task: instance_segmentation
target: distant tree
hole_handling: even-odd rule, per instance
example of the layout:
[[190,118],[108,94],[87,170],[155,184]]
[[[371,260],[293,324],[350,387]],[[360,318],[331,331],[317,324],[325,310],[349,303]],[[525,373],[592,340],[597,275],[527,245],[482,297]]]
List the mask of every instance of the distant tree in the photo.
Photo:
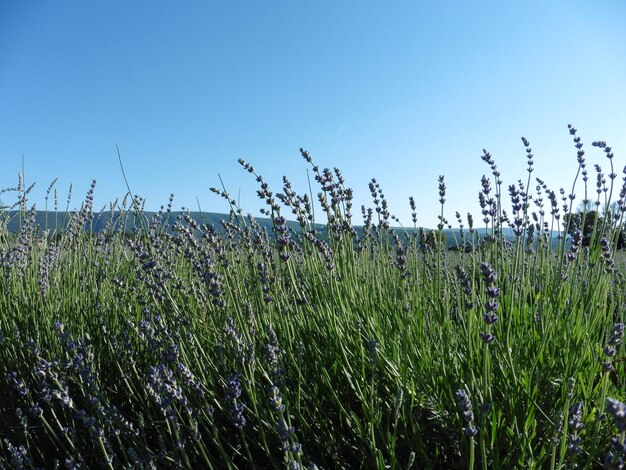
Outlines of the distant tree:
[[[598,211],[594,210],[590,210],[584,211],[584,206],[580,205],[576,213],[568,214],[563,223],[565,228],[567,228],[567,233],[571,236],[576,230],[580,230],[583,234],[582,243],[583,246],[589,246],[592,238],[594,229],[601,230],[605,222],[604,217],[600,215]],[[622,249],[626,248],[626,234],[624,224],[619,229],[617,244],[617,249]],[[616,206],[609,209],[612,210],[616,209]],[[584,227],[583,224],[583,217],[584,219]],[[615,212],[609,212],[612,214]]]
[[583,234],[582,243],[583,246],[589,246],[593,235],[594,226],[601,227],[604,219],[599,215],[597,211],[590,211],[584,212],[580,211],[580,212],[571,213],[567,215],[564,221],[564,225],[569,235],[573,235],[576,230],[580,230]]
[[419,240],[420,246],[423,250],[427,249],[436,251],[439,245],[444,251],[447,247],[447,239],[446,234],[442,231],[435,230],[431,230],[427,231],[423,229],[420,229],[419,234]]
[[617,243],[617,248],[618,250],[622,250],[626,249],[626,229],[623,225],[619,231]]

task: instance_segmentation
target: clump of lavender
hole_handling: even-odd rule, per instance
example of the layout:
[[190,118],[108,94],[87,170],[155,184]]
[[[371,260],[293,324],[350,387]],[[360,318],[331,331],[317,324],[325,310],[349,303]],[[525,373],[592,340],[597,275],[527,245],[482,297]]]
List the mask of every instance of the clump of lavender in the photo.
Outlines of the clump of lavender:
[[[211,301],[213,305],[221,308],[226,307],[224,278],[216,267],[216,263],[212,256],[206,250],[201,257],[200,262],[197,268],[203,281],[208,286],[208,291],[211,296]],[[223,254],[223,248],[214,229],[204,231],[203,242],[210,246],[215,253],[218,259],[222,258]]]
[[497,169],[496,164],[490,153],[483,149],[483,155],[481,155],[481,159],[490,166],[490,168],[495,179],[496,187],[496,191],[493,197],[490,196],[491,188],[488,178],[484,175],[481,179],[482,190],[479,194],[479,201],[484,218],[483,220],[487,226],[490,220],[495,224],[500,200],[499,187],[502,182],[500,179],[500,173]]
[[495,337],[490,331],[493,325],[498,319],[497,310],[499,306],[498,299],[500,295],[500,289],[494,285],[497,278],[497,274],[494,268],[485,261],[480,264],[481,275],[486,288],[487,299],[485,305],[485,313],[482,315],[486,325],[486,331],[479,333],[484,345],[482,357],[483,364],[482,385],[482,394],[483,400],[479,405],[479,409],[482,413],[481,420],[481,457],[485,463],[488,457],[486,444],[488,427],[487,416],[492,406],[491,399],[490,376],[490,364],[488,350],[488,345],[494,341]]
[[622,342],[624,334],[625,325],[622,323],[616,323],[613,328],[607,345],[603,349],[603,353],[607,356],[607,360],[602,363],[603,369],[606,371],[610,371],[614,370],[613,359],[617,353],[617,349]]
[[280,252],[279,256],[282,261],[287,261],[291,258],[290,247],[292,243],[289,235],[288,230],[286,223],[286,219],[282,216],[277,216],[273,218],[274,226],[275,231]]
[[496,271],[487,263],[482,262],[480,266],[482,277],[486,287],[487,300],[485,304],[485,311],[483,318],[487,326],[488,331],[480,333],[481,338],[485,344],[492,343],[496,338],[489,331],[490,327],[498,320],[497,310],[499,306],[498,299],[500,295],[500,289],[494,286],[497,276]]
[[554,451],[556,454],[556,447],[560,441],[560,434],[562,430],[564,416],[562,410],[558,410],[555,418],[553,424],[553,430],[552,434],[551,441],[554,447]]
[[[75,240],[81,231],[85,230],[86,226],[93,218],[93,208],[94,192],[96,184],[96,180],[92,180],[90,187],[85,197],[85,200],[82,202],[80,211],[73,214],[70,219],[67,229],[66,238],[69,244],[70,243]],[[71,186],[68,195],[68,207],[71,196]]]
[[[46,401],[49,386],[44,380],[48,375],[52,381],[59,386],[59,390],[51,392],[65,406],[73,410],[75,417],[82,422],[92,438],[101,446],[105,460],[112,458],[114,454],[108,442],[108,437],[116,437],[121,434],[125,437],[136,437],[140,431],[129,421],[125,418],[118,408],[107,400],[98,380],[98,376],[94,367],[94,353],[90,344],[81,338],[74,340],[61,323],[56,322],[55,328],[65,350],[68,360],[57,363],[49,363],[44,360],[40,360],[35,370],[35,375],[42,379],[39,385],[40,396]],[[68,394],[68,389],[52,369],[58,365],[69,371],[76,373],[82,388],[82,393],[86,400],[84,409],[72,404]]]
[[42,296],[46,296],[47,291],[49,287],[49,280],[51,272],[60,256],[61,252],[59,243],[52,243],[48,245],[45,253],[42,257],[39,266],[39,278],[38,283]]
[[188,404],[187,398],[183,394],[182,388],[178,384],[172,370],[163,363],[157,366],[148,368],[147,381],[148,381],[147,390],[152,398],[168,421],[176,424],[178,420],[177,418],[178,412],[176,406],[177,404],[187,408]]
[[154,250],[151,251],[150,246],[138,241],[129,240],[129,247],[134,253],[138,261],[136,270],[137,279],[145,284],[148,288],[151,297],[159,301],[165,301],[166,297],[166,284],[169,277],[168,269],[164,268],[163,263],[154,256]]
[[283,193],[276,194],[276,196],[285,206],[290,208],[292,213],[296,218],[302,230],[304,230],[309,223],[313,222],[313,216],[309,198],[306,194],[302,196],[298,195],[292,188],[291,183],[287,177],[283,175]]
[[511,228],[515,236],[518,237],[522,236],[524,232],[524,221],[522,215],[522,210],[524,206],[522,203],[522,199],[521,182],[519,182],[520,186],[519,188],[514,185],[509,185],[509,194],[511,198],[513,217],[513,222]]
[[375,205],[375,210],[378,215],[378,221],[379,219],[378,228],[379,231],[388,230],[390,226],[389,223],[390,214],[388,208],[388,203],[386,199],[382,189],[376,179],[373,177],[369,184],[369,188]]
[[262,176],[257,173],[256,172],[252,165],[240,158],[238,160],[239,164],[243,166],[245,170],[254,175],[257,181],[260,185],[261,190],[257,190],[257,194],[260,199],[264,200],[266,204],[271,208],[271,213],[264,209],[262,212],[268,214],[272,216],[280,214],[280,206],[276,202],[273,192],[269,189],[269,185],[265,181]]
[[271,293],[271,282],[266,263],[260,262],[257,265],[258,274],[261,287],[263,294],[263,299],[266,304],[272,303],[273,299]]
[[19,232],[15,241],[9,248],[0,253],[0,262],[5,271],[5,274],[8,278],[11,273],[15,273],[18,277],[22,278],[26,275],[26,271],[29,263],[29,258],[34,246],[34,240],[36,229],[36,210],[34,205],[31,210],[27,212]]
[[21,469],[29,467],[33,465],[33,460],[30,456],[27,449],[23,445],[15,446],[6,438],[3,441],[10,457],[9,461],[12,467],[16,469]]
[[604,462],[607,468],[612,469],[620,469],[624,468],[624,461],[623,456],[626,451],[625,436],[626,438],[626,405],[618,400],[611,398],[606,398],[606,410],[614,419],[618,432],[618,434],[611,439],[611,449],[605,458]]
[[469,310],[473,308],[472,297],[471,299],[472,289],[471,280],[469,276],[465,270],[460,264],[455,267],[458,281],[461,287],[462,292],[465,294],[465,309]]
[[227,317],[226,321],[226,325],[223,329],[223,337],[228,340],[237,351],[243,351],[243,346],[242,335],[237,329],[235,325],[234,321],[232,317]]
[[487,225],[490,220],[490,216],[495,215],[495,211],[493,209],[495,205],[495,200],[489,196],[491,189],[490,183],[488,178],[484,174],[481,179],[481,183],[482,189],[479,193],[479,202],[481,210],[483,217],[483,222]]
[[220,353],[223,348],[227,348],[227,356],[232,357],[239,362],[245,362],[245,346],[243,336],[237,328],[232,317],[227,317],[225,326],[222,331],[222,340],[218,345],[218,350]]
[[579,251],[582,244],[583,234],[578,228],[573,231],[570,249],[566,256],[567,261],[571,262],[576,260]]
[[415,200],[413,196],[409,196],[409,202],[411,210],[411,218],[415,228],[417,221],[416,205]]
[[410,272],[407,265],[407,249],[404,245],[397,233],[393,230],[392,235],[396,249],[396,261],[395,263],[400,273],[400,278],[404,280],[410,278]]
[[595,169],[597,174],[596,181],[596,188],[597,198],[595,204],[597,209],[601,205],[600,199],[601,195],[604,191],[606,199],[606,194],[608,190],[606,183],[607,181],[600,165],[596,164]]
[[231,374],[226,380],[226,384],[225,397],[228,404],[228,410],[230,414],[231,423],[237,428],[242,428],[246,424],[246,420],[243,414],[244,408],[243,404],[239,400],[242,391],[241,388],[241,382],[239,374]]
[[567,451],[577,454],[581,452],[580,443],[581,439],[578,433],[584,426],[582,420],[582,402],[577,402],[570,407],[568,421],[569,433]]
[[302,447],[295,437],[295,428],[289,424],[283,399],[281,389],[283,385],[282,380],[283,370],[279,364],[279,356],[281,352],[276,334],[272,326],[270,324],[267,329],[268,342],[265,346],[265,358],[270,368],[269,373],[271,382],[270,389],[270,405],[277,419],[278,430],[278,434],[284,454],[284,461],[288,468],[300,468],[300,456],[302,452]]
[[438,230],[443,230],[444,226],[443,210],[446,199],[445,200],[446,190],[446,186],[444,180],[444,175],[439,175],[438,180],[439,202],[441,206],[441,212],[438,216],[439,222],[437,226]]
[[611,250],[610,244],[607,238],[603,237],[600,241],[601,251],[600,255],[604,261],[605,265],[605,271],[610,274],[616,272],[615,263]]
[[20,396],[24,397],[29,394],[29,388],[23,380],[19,378],[17,372],[11,371],[6,374],[6,378],[9,384]]
[[304,236],[306,240],[313,244],[324,259],[326,268],[330,273],[336,274],[336,265],[334,259],[334,254],[332,249],[329,244],[315,237],[315,235],[307,231]]
[[527,160],[527,171],[529,174],[533,172],[533,168],[532,168],[534,163],[532,159],[533,159],[534,155],[532,153],[532,149],[531,149],[529,141],[525,137],[521,137],[521,139],[525,148]]

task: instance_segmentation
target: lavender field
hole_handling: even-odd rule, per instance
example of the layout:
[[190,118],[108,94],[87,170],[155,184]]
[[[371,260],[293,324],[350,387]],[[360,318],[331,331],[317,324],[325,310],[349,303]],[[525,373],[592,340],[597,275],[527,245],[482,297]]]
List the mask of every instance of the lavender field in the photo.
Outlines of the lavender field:
[[[626,449],[626,354],[622,347],[626,309],[626,284],[622,250],[626,205],[626,178],[606,142],[595,142],[587,149],[571,125],[572,165],[579,169],[571,189],[551,188],[533,173],[534,156],[526,138],[519,152],[529,171],[516,182],[502,181],[495,159],[486,150],[482,156],[486,174],[476,188],[482,213],[462,216],[446,205],[445,177],[438,179],[441,214],[428,231],[416,227],[417,204],[410,198],[414,227],[400,228],[377,181],[371,181],[372,207],[353,207],[353,194],[338,169],[318,169],[311,155],[302,149],[303,163],[315,178],[312,194],[297,194],[286,177],[282,188],[270,188],[250,163],[241,160],[243,178],[253,178],[271,228],[262,227],[224,188],[212,189],[231,208],[230,218],[217,226],[203,225],[187,214],[172,214],[172,200],[157,216],[143,216],[141,197],[128,195],[110,207],[111,216],[103,230],[92,231],[94,184],[66,227],[50,216],[44,226],[34,220],[35,208],[64,206],[65,202],[52,183],[45,201],[31,201],[23,182],[2,192],[0,218],[0,468],[47,468],[327,468],[623,468]],[[588,165],[586,151],[603,165]]]

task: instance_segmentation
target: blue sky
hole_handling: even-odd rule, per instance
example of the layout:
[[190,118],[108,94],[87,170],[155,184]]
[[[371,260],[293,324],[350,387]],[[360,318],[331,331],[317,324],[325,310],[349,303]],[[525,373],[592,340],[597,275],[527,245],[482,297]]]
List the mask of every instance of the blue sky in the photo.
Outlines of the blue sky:
[[76,208],[93,178],[97,180],[96,207],[123,196],[126,191],[114,146],[119,144],[132,190],[147,199],[147,208],[156,209],[175,193],[175,207],[197,207],[196,196],[203,211],[226,212],[226,203],[209,192],[209,187],[219,185],[218,173],[246,210],[256,215],[263,204],[256,196],[256,181],[236,163],[240,156],[253,164],[278,193],[283,175],[289,176],[297,192],[308,192],[305,162],[299,156],[298,148],[307,148],[321,167],[339,167],[355,193],[356,215],[361,204],[371,206],[367,182],[375,176],[388,197],[391,210],[406,224],[410,223],[409,195],[418,200],[418,224],[434,228],[438,212],[437,175],[445,175],[448,190],[445,214],[453,221],[455,211],[479,213],[477,199],[481,176],[490,171],[480,159],[483,147],[493,154],[506,185],[526,176],[524,150],[519,137],[528,137],[535,155],[535,176],[544,178],[552,188],[569,187],[576,171],[576,153],[566,127],[570,122],[579,129],[590,163],[605,163],[601,152],[591,148],[591,141],[604,139],[613,147],[618,174],[626,163],[626,3],[620,1],[432,2],[399,1],[379,2],[316,1],[224,2],[121,1],[91,2],[68,0],[61,2],[0,1],[0,188],[15,186],[24,156],[26,183],[38,182],[31,201],[41,207],[48,184],[57,176],[62,201],[70,183],[74,183]]

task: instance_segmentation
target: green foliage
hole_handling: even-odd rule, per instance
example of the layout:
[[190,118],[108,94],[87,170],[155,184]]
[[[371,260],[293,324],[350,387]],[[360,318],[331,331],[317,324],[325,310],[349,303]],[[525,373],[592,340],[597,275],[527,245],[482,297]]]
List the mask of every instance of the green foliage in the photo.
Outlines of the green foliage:
[[[560,468],[599,467],[610,450],[617,457],[611,438],[624,439],[623,428],[616,428],[617,403],[605,414],[607,398],[626,400],[626,370],[618,325],[624,321],[624,274],[608,240],[614,240],[618,224],[605,224],[585,249],[561,240],[555,248],[551,227],[559,227],[558,211],[534,221],[521,200],[509,221],[501,211],[501,180],[489,155],[494,187],[483,179],[485,229],[461,229],[455,245],[471,247],[465,252],[447,252],[441,230],[419,234],[389,228],[389,211],[378,183],[371,184],[375,208],[363,209],[364,227],[355,230],[351,221],[352,194],[338,171],[313,169],[327,223],[321,237],[306,196],[297,195],[286,182],[279,198],[261,185],[260,195],[268,204],[273,234],[250,217],[246,218],[225,191],[215,191],[227,199],[233,212],[219,231],[184,214],[173,215],[168,211],[148,219],[134,235],[123,230],[135,207],[123,203],[100,233],[90,233],[90,196],[62,234],[40,234],[21,191],[21,230],[15,235],[0,231],[0,392],[0,463],[18,468],[80,465],[84,467],[280,468],[317,465],[326,468]],[[292,211],[299,221],[295,229],[289,229],[280,213]],[[444,219],[444,184],[440,177],[441,225]],[[241,163],[263,186],[264,182],[248,163]],[[512,226],[517,230],[512,241],[502,234]]]
[[[574,231],[578,229],[582,232],[583,236],[582,241],[582,246],[589,247],[594,236],[598,239],[602,236],[602,230],[606,223],[610,223],[597,211],[592,211],[580,210],[577,212],[567,214],[563,223],[569,235],[573,235]],[[626,238],[624,225],[614,227],[616,242],[616,249],[621,250],[626,247]],[[609,214],[609,218],[613,218],[613,214]]]
[[420,241],[420,245],[423,249],[430,250],[434,252],[441,249],[447,249],[447,237],[444,231],[438,230],[428,230],[420,229],[419,233]]

